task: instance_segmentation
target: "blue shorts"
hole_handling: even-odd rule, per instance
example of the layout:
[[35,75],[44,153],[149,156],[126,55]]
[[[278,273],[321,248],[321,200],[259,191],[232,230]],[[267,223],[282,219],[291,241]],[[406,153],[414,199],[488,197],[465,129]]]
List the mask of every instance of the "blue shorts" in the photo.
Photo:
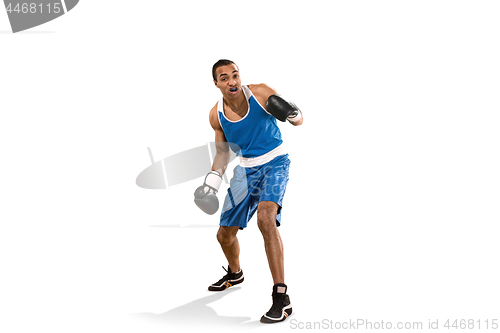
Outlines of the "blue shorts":
[[238,165],[234,169],[234,175],[230,182],[230,186],[223,205],[220,221],[220,226],[237,226],[241,229],[245,228],[257,209],[258,205],[260,201],[272,201],[279,205],[276,223],[279,227],[281,223],[281,211],[283,198],[289,178],[289,169],[290,161],[287,154],[278,156],[269,162],[259,166],[253,167],[242,167]]

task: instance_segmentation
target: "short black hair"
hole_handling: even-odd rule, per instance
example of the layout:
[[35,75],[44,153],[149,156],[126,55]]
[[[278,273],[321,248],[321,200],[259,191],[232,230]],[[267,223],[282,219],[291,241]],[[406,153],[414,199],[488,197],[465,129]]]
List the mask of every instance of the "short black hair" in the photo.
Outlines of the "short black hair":
[[212,74],[214,81],[217,81],[216,74],[217,67],[218,68],[224,66],[230,65],[232,64],[236,65],[233,61],[225,59],[220,59],[214,64],[212,70]]

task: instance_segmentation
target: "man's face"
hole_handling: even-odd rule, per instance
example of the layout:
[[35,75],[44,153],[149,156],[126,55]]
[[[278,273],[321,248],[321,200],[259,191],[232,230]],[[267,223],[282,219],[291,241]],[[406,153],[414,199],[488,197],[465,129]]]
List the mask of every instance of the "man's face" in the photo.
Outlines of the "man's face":
[[231,64],[226,66],[222,66],[216,69],[216,75],[217,81],[214,81],[215,85],[220,89],[224,97],[229,99],[233,99],[239,97],[241,93],[241,81],[237,65]]

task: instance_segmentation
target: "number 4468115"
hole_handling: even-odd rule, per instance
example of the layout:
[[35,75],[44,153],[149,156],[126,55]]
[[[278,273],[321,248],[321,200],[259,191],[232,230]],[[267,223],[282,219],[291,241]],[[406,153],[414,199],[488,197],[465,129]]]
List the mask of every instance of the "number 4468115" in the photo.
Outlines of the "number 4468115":
[[22,13],[26,14],[29,13],[33,14],[40,13],[53,13],[57,14],[61,12],[60,3],[50,3],[45,5],[41,4],[33,3],[18,3],[14,6],[12,6],[12,3],[9,3],[6,8],[7,12],[10,13],[14,12],[17,13]]
[[447,319],[444,325],[445,328],[450,329],[493,329],[495,330],[499,328],[498,319],[477,320],[471,319],[465,320],[467,319],[460,319],[462,320],[456,319],[455,320]]

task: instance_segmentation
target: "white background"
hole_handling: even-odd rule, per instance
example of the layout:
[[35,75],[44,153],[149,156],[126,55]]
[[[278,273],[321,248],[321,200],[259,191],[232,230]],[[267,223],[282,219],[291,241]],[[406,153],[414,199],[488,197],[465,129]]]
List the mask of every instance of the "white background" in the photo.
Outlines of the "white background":
[[[294,330],[292,322],[368,320],[375,322],[421,321],[426,329],[428,320],[465,319],[500,319],[499,304],[499,149],[500,5],[495,1],[260,1],[244,2],[188,1],[82,1],[69,13],[49,23],[12,35],[6,12],[0,10],[0,137],[1,141],[0,324],[1,332],[143,332],[190,331],[194,325],[204,330]],[[222,294],[209,293],[206,286],[222,277],[226,263],[215,237],[219,215],[206,216],[193,205],[192,194],[202,178],[164,190],[145,190],[135,185],[136,176],[151,163],[146,147],[151,147],[156,160],[214,140],[207,113],[220,96],[211,78],[211,64],[224,57],[238,63],[244,84],[265,82],[293,100],[303,111],[305,121],[302,127],[280,124],[292,161],[290,180],[284,204],[281,232],[285,247],[286,279],[295,314],[277,327],[258,324],[261,315],[270,308],[272,281],[255,219],[239,236],[245,281],[240,287]]]

